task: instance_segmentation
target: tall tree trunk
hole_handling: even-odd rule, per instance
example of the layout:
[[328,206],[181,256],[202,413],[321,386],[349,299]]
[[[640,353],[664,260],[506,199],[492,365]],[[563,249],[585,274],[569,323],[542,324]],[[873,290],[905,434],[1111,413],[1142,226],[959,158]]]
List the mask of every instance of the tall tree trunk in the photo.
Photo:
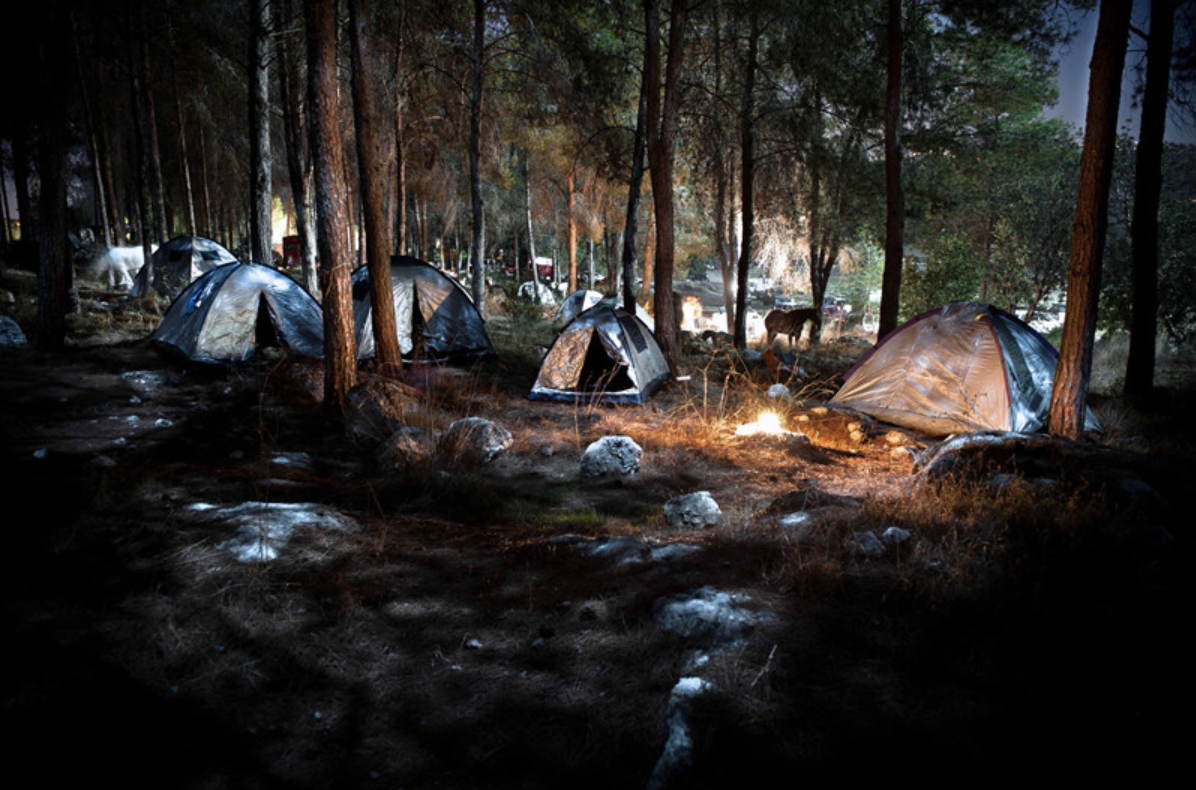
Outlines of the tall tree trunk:
[[523,153],[525,197],[525,214],[529,256],[529,263],[531,268],[533,287],[533,301],[536,305],[541,303],[540,294],[540,283],[538,266],[536,260],[536,253],[531,204],[530,153],[526,149]]
[[678,323],[673,297],[674,252],[675,242],[673,190],[673,164],[676,129],[681,90],[680,81],[688,0],[673,0],[668,42],[668,58],[665,70],[663,107],[659,88],[661,62],[659,20],[660,0],[645,0],[647,44],[645,51],[645,81],[649,88],[647,115],[649,133],[648,150],[656,215],[657,249],[654,302],[654,316],[658,343],[671,373],[677,373]]
[[1048,430],[1053,435],[1074,439],[1082,438],[1084,429],[1107,219],[1108,196],[1113,164],[1120,93],[1132,0],[1102,0],[1090,71],[1089,95],[1068,281],[1067,306],[1052,394]]
[[277,41],[279,85],[282,99],[285,152],[295,214],[295,228],[299,239],[301,266],[301,285],[314,296],[319,294],[315,242],[312,216],[311,193],[312,163],[309,155],[308,138],[301,104],[299,60],[291,48],[289,29],[292,19],[291,0],[275,0],[275,26],[279,33]]
[[317,208],[317,233],[320,261],[327,274],[327,287],[323,300],[325,340],[325,369],[324,406],[326,414],[336,420],[343,419],[345,395],[356,381],[356,354],[350,286],[350,260],[345,233],[348,222],[345,212],[346,199],[337,78],[336,43],[336,0],[305,0],[308,58],[308,101]]
[[1153,387],[1158,314],[1158,221],[1161,187],[1161,162],[1167,109],[1176,4],[1171,0],[1152,0],[1150,29],[1147,52],[1147,72],[1140,133],[1137,149],[1134,202],[1131,226],[1132,252],[1131,328],[1124,389],[1127,396],[1136,397],[1148,395]]
[[90,94],[83,71],[83,60],[75,15],[72,10],[70,18],[75,58],[76,71],[84,113],[89,148],[92,164],[93,188],[95,192],[97,221],[101,228],[101,233],[105,247],[113,246],[109,213],[109,196],[106,192],[96,122],[90,100]]
[[374,77],[372,52],[366,31],[368,16],[364,0],[349,0],[352,66],[352,83],[358,159],[363,211],[366,225],[366,253],[370,284],[372,322],[378,371],[383,377],[397,378],[402,372],[402,361],[397,332],[394,301],[390,273],[390,241],[383,194],[384,178],[378,135],[374,124],[375,110],[371,84]]
[[736,348],[742,350],[746,348],[746,300],[748,276],[751,260],[754,231],[754,173],[755,169],[754,148],[754,89],[756,77],[759,30],[758,18],[754,10],[751,15],[749,43],[741,119],[742,155],[742,202],[743,232],[738,267],[737,289],[738,301],[736,306],[733,341]]
[[170,59],[171,80],[174,98],[178,131],[178,148],[181,172],[183,179],[186,223],[188,235],[195,235],[197,230],[194,194],[188,152],[185,118],[176,65],[173,22],[167,18],[167,36]]
[[481,193],[480,154],[480,131],[483,91],[484,42],[486,18],[486,0],[474,0],[474,19],[473,42],[471,51],[472,67],[472,82],[470,98],[470,146],[469,150],[472,227],[470,263],[472,271],[472,293],[475,306],[481,314],[485,315],[485,274],[483,240],[483,209]]
[[[646,225],[643,265],[643,273],[642,286],[640,292],[640,298],[647,306],[655,308],[652,301],[655,259],[655,233],[654,210],[651,202],[648,206],[648,214]],[[632,286],[634,289],[634,270],[632,270]]]
[[904,247],[904,196],[902,184],[902,164],[903,154],[900,136],[902,122],[901,101],[904,40],[901,5],[901,0],[888,0],[888,24],[887,41],[888,49],[884,139],[886,198],[885,260],[882,278],[882,290],[879,321],[878,338],[882,338],[897,326],[900,303],[900,293]]
[[70,34],[69,21],[63,6],[51,4],[44,12],[41,26],[33,34],[41,37],[38,55],[39,174],[41,183],[38,218],[39,265],[38,272],[38,300],[35,345],[39,350],[57,350],[65,347],[66,319],[70,301],[69,255],[66,218],[67,204],[67,122],[62,95],[69,91],[70,55],[66,42]]
[[576,201],[575,188],[576,179],[575,171],[571,170],[567,177],[567,237],[569,266],[568,283],[569,294],[577,290],[578,272],[577,250],[578,234],[575,212]]
[[206,146],[206,136],[202,122],[199,126],[199,136],[201,179],[205,219],[205,226],[214,237],[220,236],[221,232],[219,228],[220,222],[218,215],[214,210],[210,191],[208,169],[208,160]]
[[[623,285],[622,301],[625,310],[634,315],[635,310],[635,244],[640,198],[644,169],[644,160],[648,130],[647,125],[647,115],[648,97],[650,89],[645,72],[641,80],[641,88],[637,108],[636,125],[634,134],[633,155],[629,186],[623,248],[622,253]],[[590,275],[590,287],[593,288],[593,271]],[[644,287],[647,288],[648,281],[645,273]]]
[[147,174],[149,194],[152,202],[153,240],[160,244],[168,239],[167,215],[165,203],[159,140],[157,130],[155,105],[149,77],[150,73],[149,40],[145,14],[145,0],[139,2],[138,27],[138,66],[141,77],[143,120],[145,128],[144,140],[147,159]]
[[123,244],[125,240],[125,223],[119,208],[121,204],[115,187],[113,159],[116,155],[109,134],[110,125],[107,109],[108,103],[104,77],[105,73],[103,60],[98,60],[96,67],[97,84],[99,89],[96,97],[99,113],[98,125],[99,137],[99,145],[102,167],[102,175],[108,200],[110,229],[108,234],[115,244]]
[[[152,255],[152,244],[154,233],[152,229],[149,191],[150,177],[149,155],[146,134],[148,123],[140,122],[148,116],[144,101],[143,70],[141,66],[141,59],[130,54],[129,71],[131,78],[131,102],[135,118],[133,125],[136,165],[138,240],[143,250],[144,264],[138,276],[147,284],[142,296],[148,299],[155,289]],[[127,32],[130,45],[127,52],[140,52],[141,47],[137,40],[139,27],[135,24],[133,0],[129,0],[127,7]]]
[[32,136],[32,125],[24,114],[25,108],[14,108],[17,112],[16,128],[12,143],[13,157],[14,183],[21,241],[26,244],[30,244],[37,234],[37,219],[34,209],[29,186],[32,164],[33,148],[31,144]]
[[270,0],[253,0],[251,7],[251,27],[247,65],[248,73],[251,184],[250,211],[250,247],[255,261],[265,265],[272,265],[272,156],[270,136],[269,101],[269,73],[271,22]]

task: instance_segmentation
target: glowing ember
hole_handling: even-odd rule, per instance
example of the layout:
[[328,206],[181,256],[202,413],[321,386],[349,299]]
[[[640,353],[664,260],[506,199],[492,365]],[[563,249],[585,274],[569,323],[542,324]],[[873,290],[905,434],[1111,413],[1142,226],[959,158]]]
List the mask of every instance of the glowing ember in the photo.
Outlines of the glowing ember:
[[773,434],[782,434],[788,432],[781,428],[780,417],[774,412],[764,412],[759,415],[754,423],[748,423],[739,426],[736,431],[736,435]]

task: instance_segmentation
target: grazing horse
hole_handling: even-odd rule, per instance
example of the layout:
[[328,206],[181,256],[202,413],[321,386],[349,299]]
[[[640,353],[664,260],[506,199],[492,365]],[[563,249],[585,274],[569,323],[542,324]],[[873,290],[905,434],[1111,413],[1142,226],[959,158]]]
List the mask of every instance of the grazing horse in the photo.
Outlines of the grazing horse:
[[772,310],[766,315],[764,322],[767,333],[767,343],[770,347],[777,335],[788,335],[790,346],[794,345],[796,339],[800,337],[807,320],[816,330],[821,328],[821,319],[818,309],[812,307],[795,309],[787,311]]

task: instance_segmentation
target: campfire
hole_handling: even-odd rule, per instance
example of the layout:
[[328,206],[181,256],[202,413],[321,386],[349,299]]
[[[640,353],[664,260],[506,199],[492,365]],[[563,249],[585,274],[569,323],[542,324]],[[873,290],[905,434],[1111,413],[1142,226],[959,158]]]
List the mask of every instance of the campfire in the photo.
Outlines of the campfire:
[[785,435],[793,433],[782,427],[779,415],[771,411],[766,411],[759,414],[756,421],[740,425],[736,430],[736,435],[742,436],[763,434],[772,435]]

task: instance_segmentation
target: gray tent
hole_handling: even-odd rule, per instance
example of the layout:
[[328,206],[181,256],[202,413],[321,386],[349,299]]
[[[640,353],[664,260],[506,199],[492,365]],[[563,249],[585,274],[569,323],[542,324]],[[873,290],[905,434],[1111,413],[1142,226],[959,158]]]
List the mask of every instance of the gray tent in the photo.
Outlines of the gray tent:
[[575,402],[642,403],[651,393],[668,379],[669,372],[662,353],[654,337],[643,322],[619,308],[599,305],[583,312],[564,328],[548,351],[530,395],[530,399]]
[[323,318],[319,305],[299,284],[278,270],[262,265],[233,262],[212,270],[193,282],[174,300],[150,339],[175,348],[192,360],[207,362],[239,361],[252,358],[260,347],[280,347],[302,356],[323,357]]
[[151,257],[152,267],[143,267],[136,278],[131,294],[137,296],[147,294],[147,268],[153,271],[153,288],[157,293],[170,298],[174,297],[199,276],[217,267],[237,260],[233,254],[216,242],[200,236],[178,236],[163,244]]
[[[934,435],[987,430],[1030,432],[1042,429],[1047,420],[1057,352],[1043,336],[1016,317],[992,306],[958,301],[920,315],[893,330],[849,370],[843,386],[830,402],[858,410],[879,419]],[[1087,419],[1089,429],[1100,429],[1090,412]]]
[[[494,349],[483,320],[466,291],[458,282],[430,264],[407,256],[393,256],[390,271],[400,349],[402,354],[437,358],[494,353]],[[355,329],[358,347],[358,358],[370,357],[375,353],[370,296],[368,267],[362,266],[354,272],[351,279]]]
[[[554,320],[563,323],[567,323],[581,313],[596,305],[600,304],[612,307],[619,307],[619,297],[615,295],[606,295],[600,292],[592,290],[578,290],[565,297],[557,311]],[[653,318],[638,302],[635,306],[635,314],[651,331],[655,330]]]

